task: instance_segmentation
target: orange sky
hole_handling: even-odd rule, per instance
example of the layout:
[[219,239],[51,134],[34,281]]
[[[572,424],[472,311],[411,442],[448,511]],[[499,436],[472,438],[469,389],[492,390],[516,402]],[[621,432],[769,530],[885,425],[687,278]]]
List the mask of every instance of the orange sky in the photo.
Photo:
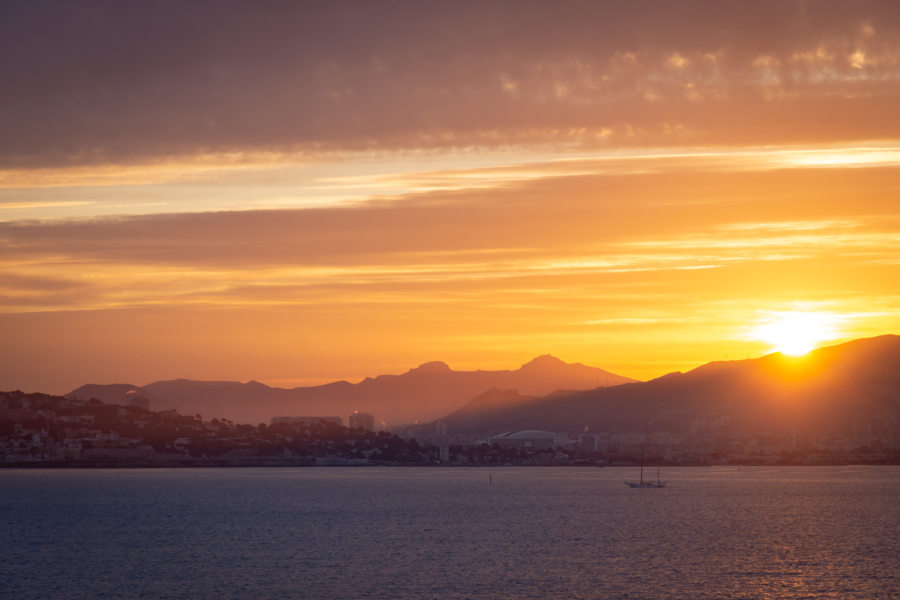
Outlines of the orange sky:
[[354,3],[206,6],[182,15],[179,4],[15,5],[0,25],[0,265],[0,388],[63,393],[85,383],[144,382],[172,378],[255,380],[286,386],[403,371],[427,360],[444,360],[456,369],[513,368],[544,352],[643,379],[721,359],[758,356],[773,349],[760,328],[786,312],[816,313],[829,325],[818,344],[899,331],[900,319],[900,6],[893,2],[779,2],[515,3]]

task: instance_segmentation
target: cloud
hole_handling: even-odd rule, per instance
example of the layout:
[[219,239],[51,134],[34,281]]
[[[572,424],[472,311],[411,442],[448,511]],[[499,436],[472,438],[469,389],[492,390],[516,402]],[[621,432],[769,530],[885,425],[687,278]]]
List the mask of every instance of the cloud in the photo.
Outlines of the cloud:
[[[378,265],[400,261],[413,254],[417,261],[441,260],[453,255],[501,258],[514,253],[553,258],[555,248],[588,254],[611,243],[666,244],[680,237],[682,246],[727,244],[743,233],[762,244],[789,235],[814,238],[819,235],[876,235],[878,224],[890,225],[895,209],[892,191],[898,175],[898,168],[846,169],[785,169],[761,171],[649,170],[583,174],[592,167],[563,160],[559,171],[530,165],[505,173],[474,171],[476,181],[490,180],[493,189],[466,188],[471,171],[463,170],[458,184],[452,172],[412,176],[416,182],[426,180],[449,189],[423,193],[403,193],[367,203],[303,210],[256,210],[107,217],[53,221],[0,222],[0,247],[5,260],[101,260],[105,262],[217,268],[235,266],[338,266],[363,263]],[[399,176],[390,185],[417,187]],[[533,172],[551,176],[531,178]]]
[[552,5],[542,2],[305,2],[301,3],[175,2],[5,2],[0,12],[0,167],[145,163],[185,156],[251,152],[290,152],[313,156],[330,153],[545,144],[569,147],[799,142],[900,138],[900,118],[896,110],[900,80],[900,7],[894,2],[655,2],[572,2]]
[[[832,264],[831,282],[868,268],[871,282],[888,282],[900,233],[893,194],[898,168],[845,169],[827,168],[754,171],[695,170],[582,175],[578,163],[566,163],[562,172],[570,175],[521,179],[490,189],[455,189],[395,196],[375,202],[305,210],[266,210],[125,216],[65,220],[0,222],[0,287],[6,311],[88,309],[133,306],[390,306],[462,302],[516,306],[559,302],[563,296],[587,302],[595,286],[616,285],[683,288],[686,281],[706,282],[706,287],[753,295],[752,285],[792,285],[798,272],[810,274]],[[435,180],[453,179],[441,173]]]
[[[621,181],[634,188],[637,177],[648,176],[648,181],[669,179],[680,188],[691,185],[684,175],[690,173],[709,175],[753,187],[763,172],[768,179],[790,180],[794,171],[818,171],[804,175],[807,180],[832,181],[825,194],[833,194],[832,185],[847,192],[841,173],[851,168],[866,171],[853,179],[859,187],[852,193],[882,187],[900,163],[897,141],[879,144],[808,147],[668,148],[547,153],[525,149],[478,153],[409,153],[394,155],[367,154],[330,162],[297,163],[295,155],[196,157],[192,160],[150,166],[0,170],[0,221],[215,211],[246,211],[267,209],[388,207],[397,205],[462,204],[476,197],[489,206],[496,198],[488,192],[527,189],[530,182],[546,189],[552,180]],[[729,203],[735,191],[674,193],[659,184],[650,184],[656,206]],[[765,191],[767,196],[780,193],[780,183]],[[466,196],[477,190],[478,196]]]

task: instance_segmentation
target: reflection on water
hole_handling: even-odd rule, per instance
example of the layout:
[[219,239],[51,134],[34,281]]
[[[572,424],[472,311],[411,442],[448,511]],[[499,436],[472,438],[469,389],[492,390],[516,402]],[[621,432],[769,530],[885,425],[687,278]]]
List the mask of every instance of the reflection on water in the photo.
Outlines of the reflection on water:
[[668,468],[666,489],[630,489],[622,483],[633,475],[628,469],[530,468],[370,468],[0,471],[0,569],[3,598],[662,598],[900,598],[900,511],[900,467]]

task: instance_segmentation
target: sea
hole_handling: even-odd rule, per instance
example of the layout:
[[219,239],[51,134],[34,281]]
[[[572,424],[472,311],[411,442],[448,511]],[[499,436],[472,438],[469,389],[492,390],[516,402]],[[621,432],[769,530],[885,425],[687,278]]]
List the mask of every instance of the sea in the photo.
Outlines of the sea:
[[62,470],[0,469],[0,597],[7,599],[361,599],[900,599],[900,466],[798,467],[723,467],[663,468],[664,489],[631,489],[623,483],[638,476],[637,468],[523,467],[481,468],[356,467]]

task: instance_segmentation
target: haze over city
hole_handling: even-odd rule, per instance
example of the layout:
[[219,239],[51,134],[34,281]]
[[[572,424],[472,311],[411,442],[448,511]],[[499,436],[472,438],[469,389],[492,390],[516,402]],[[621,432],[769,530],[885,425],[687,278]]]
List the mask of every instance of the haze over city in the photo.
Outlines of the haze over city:
[[426,361],[441,360],[458,370],[512,369],[543,353],[643,380],[717,360],[752,358],[777,350],[789,353],[900,330],[898,171],[900,164],[900,6],[891,2],[776,2],[482,3],[5,3],[0,11],[0,326],[0,388],[63,394],[85,383],[147,383],[163,379],[252,380],[287,387],[403,372]]

